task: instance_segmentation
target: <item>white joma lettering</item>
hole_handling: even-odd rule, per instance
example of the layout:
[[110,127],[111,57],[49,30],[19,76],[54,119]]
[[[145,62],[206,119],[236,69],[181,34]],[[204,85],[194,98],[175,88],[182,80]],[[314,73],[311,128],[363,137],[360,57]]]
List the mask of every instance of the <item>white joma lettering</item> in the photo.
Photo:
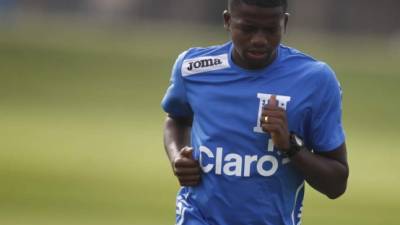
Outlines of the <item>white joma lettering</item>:
[[188,76],[196,74],[224,69],[230,67],[228,60],[228,54],[222,54],[224,55],[210,56],[206,56],[188,59],[184,60],[181,68],[182,76]]
[[205,59],[193,62],[189,62],[189,66],[187,68],[188,71],[193,71],[191,70],[201,68],[208,67],[222,64],[221,60],[217,58],[213,59],[209,58],[211,59]]

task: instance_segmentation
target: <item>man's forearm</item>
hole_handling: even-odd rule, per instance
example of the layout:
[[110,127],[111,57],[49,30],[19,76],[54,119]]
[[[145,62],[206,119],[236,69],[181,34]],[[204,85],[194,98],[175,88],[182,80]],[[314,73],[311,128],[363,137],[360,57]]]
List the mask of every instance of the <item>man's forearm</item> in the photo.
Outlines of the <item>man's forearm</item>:
[[172,161],[175,157],[176,154],[184,147],[190,145],[191,121],[187,119],[175,119],[168,116],[167,117],[165,122],[164,131],[164,146],[169,159],[172,163]]
[[[306,150],[301,151],[291,158],[292,162],[299,171],[301,171],[304,176],[306,181],[314,188],[324,194],[328,196],[329,198],[334,199],[338,197],[344,193],[346,189],[348,175],[349,173],[346,158],[342,159],[336,155],[341,155],[342,158],[345,153],[339,151],[346,151],[345,146],[341,146],[336,152],[331,154],[333,154],[337,156],[330,156],[314,154]],[[337,159],[333,159],[333,157]]]

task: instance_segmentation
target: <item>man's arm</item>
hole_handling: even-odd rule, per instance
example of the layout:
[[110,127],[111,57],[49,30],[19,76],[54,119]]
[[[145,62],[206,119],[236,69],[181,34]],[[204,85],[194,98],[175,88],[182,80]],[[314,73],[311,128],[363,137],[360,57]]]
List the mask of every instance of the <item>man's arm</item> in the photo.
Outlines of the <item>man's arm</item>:
[[191,126],[192,122],[190,118],[175,118],[167,116],[164,127],[164,146],[168,157],[171,163],[172,163],[175,157],[179,154],[180,150],[190,144],[190,140]]
[[307,150],[301,150],[291,158],[291,161],[296,167],[304,175],[307,182],[315,189],[333,199],[337,198],[345,192],[347,185],[347,181],[349,174],[347,159],[346,146],[344,142],[340,147],[332,151],[324,153],[318,153],[314,154]]
[[189,147],[190,143],[190,136],[191,132],[192,118],[174,118],[168,115],[165,122],[164,131],[164,146],[170,162],[174,173],[177,177],[179,181],[181,186],[194,186],[198,184],[200,180],[200,176],[201,170],[198,161],[194,159],[192,155],[193,149]]
[[[315,189],[332,199],[337,198],[344,193],[346,189],[349,172],[347,160],[346,146],[344,142],[340,147],[329,152],[323,153],[313,153],[304,149],[300,150],[297,154],[291,157],[291,161],[295,166],[304,176],[307,182]],[[277,149],[282,150],[290,148],[290,135],[285,111],[277,106],[275,96],[273,96],[270,100],[268,104],[263,110],[261,124],[264,131],[270,133],[274,144]]]

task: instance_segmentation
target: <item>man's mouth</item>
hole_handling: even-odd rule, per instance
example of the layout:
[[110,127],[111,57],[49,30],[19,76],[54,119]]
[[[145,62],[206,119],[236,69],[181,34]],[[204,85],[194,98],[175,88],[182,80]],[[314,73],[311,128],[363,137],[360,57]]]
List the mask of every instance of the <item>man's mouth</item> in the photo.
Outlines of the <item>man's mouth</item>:
[[247,53],[248,57],[254,60],[262,60],[266,58],[268,54],[266,51],[248,51]]

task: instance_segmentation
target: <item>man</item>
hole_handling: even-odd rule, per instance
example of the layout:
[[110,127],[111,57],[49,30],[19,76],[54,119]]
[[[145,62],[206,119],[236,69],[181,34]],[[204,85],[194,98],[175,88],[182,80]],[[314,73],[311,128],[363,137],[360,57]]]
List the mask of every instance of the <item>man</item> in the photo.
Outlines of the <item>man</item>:
[[324,63],[316,60],[294,49],[280,44],[284,32],[288,21],[287,4],[285,0],[229,0],[228,11],[224,11],[224,26],[230,32],[232,41],[222,45],[205,48],[192,48],[180,55],[173,68],[171,82],[162,103],[163,108],[168,114],[165,124],[164,137],[165,147],[174,172],[182,186],[177,197],[176,224],[201,225],[296,225],[301,223],[301,214],[304,191],[304,180],[317,190],[332,199],[337,198],[345,192],[348,175],[348,169],[344,134],[341,122],[341,90],[333,71]]

